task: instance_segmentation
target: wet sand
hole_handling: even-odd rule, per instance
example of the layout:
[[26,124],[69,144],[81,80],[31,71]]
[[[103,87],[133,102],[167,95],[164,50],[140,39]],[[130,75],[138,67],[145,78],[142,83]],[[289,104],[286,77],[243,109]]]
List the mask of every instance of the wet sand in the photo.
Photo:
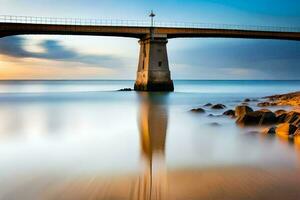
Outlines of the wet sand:
[[[239,199],[247,199],[251,200],[266,199],[278,199],[295,200],[300,198],[300,192],[299,188],[300,182],[300,173],[299,169],[276,169],[268,170],[259,168],[241,167],[224,167],[220,168],[179,170],[170,170],[167,175],[165,184],[153,181],[156,178],[160,179],[161,177],[153,177],[149,180],[144,178],[144,185],[138,184],[140,177],[135,175],[108,177],[71,177],[68,179],[63,179],[54,176],[50,178],[43,176],[21,181],[9,190],[5,192],[1,199],[14,200],[20,199],[27,200],[80,200],[84,199],[95,200],[129,200],[133,199],[146,200],[158,199],[177,200],[186,200],[209,199],[213,200],[226,199],[230,200]],[[143,193],[138,194],[138,191]]]

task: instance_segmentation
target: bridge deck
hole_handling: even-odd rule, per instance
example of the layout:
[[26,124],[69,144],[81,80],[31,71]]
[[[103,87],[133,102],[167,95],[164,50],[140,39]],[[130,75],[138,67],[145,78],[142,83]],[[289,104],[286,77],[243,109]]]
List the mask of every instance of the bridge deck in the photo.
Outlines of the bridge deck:
[[[12,23],[0,22],[0,37],[10,36],[15,35],[38,34],[63,35],[79,35],[102,36],[114,36],[123,37],[142,38],[150,34],[150,27],[140,26],[142,27],[134,26],[122,26],[78,25],[47,24],[19,23]],[[300,40],[300,32],[269,31],[248,30],[232,29],[203,28],[190,28],[162,27],[154,27],[154,33],[160,35],[164,35],[168,38],[195,37],[207,37],[230,38],[244,38],[267,39]]]

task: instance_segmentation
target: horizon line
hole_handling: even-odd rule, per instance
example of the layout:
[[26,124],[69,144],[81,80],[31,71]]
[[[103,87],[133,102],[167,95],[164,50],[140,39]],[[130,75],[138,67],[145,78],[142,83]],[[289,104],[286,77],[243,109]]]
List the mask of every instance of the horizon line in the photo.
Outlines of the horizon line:
[[[133,79],[0,79],[0,81],[136,81]],[[300,79],[173,79],[173,81],[300,81]]]

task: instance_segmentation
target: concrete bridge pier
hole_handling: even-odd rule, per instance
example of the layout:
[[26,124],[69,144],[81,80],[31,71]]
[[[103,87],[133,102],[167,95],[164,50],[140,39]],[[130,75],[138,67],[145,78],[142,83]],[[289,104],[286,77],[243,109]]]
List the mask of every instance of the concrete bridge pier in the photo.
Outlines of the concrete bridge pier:
[[138,91],[174,91],[174,87],[170,72],[169,67],[167,52],[167,35],[152,35],[154,36],[149,36],[139,41],[140,47],[140,51],[138,68],[136,81],[135,84],[134,89]]

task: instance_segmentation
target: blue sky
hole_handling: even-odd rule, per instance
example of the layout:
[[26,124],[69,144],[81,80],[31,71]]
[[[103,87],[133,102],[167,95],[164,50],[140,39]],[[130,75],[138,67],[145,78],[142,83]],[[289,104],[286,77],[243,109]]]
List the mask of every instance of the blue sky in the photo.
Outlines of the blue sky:
[[[152,8],[157,14],[156,21],[176,21],[226,24],[259,25],[282,26],[300,27],[300,1],[292,0],[179,0],[150,1],[132,0],[123,1],[109,0],[63,0],[54,2],[53,0],[1,0],[0,14],[7,15],[36,16],[62,17],[130,19],[149,20],[147,14]],[[42,35],[40,36],[17,36],[0,39],[0,79],[55,79],[73,79],[135,79],[138,57],[138,44],[136,39],[104,37],[74,36],[54,36]],[[300,42],[269,40],[194,38],[196,39],[170,39],[168,45],[170,67],[173,79],[299,79],[300,71]]]

